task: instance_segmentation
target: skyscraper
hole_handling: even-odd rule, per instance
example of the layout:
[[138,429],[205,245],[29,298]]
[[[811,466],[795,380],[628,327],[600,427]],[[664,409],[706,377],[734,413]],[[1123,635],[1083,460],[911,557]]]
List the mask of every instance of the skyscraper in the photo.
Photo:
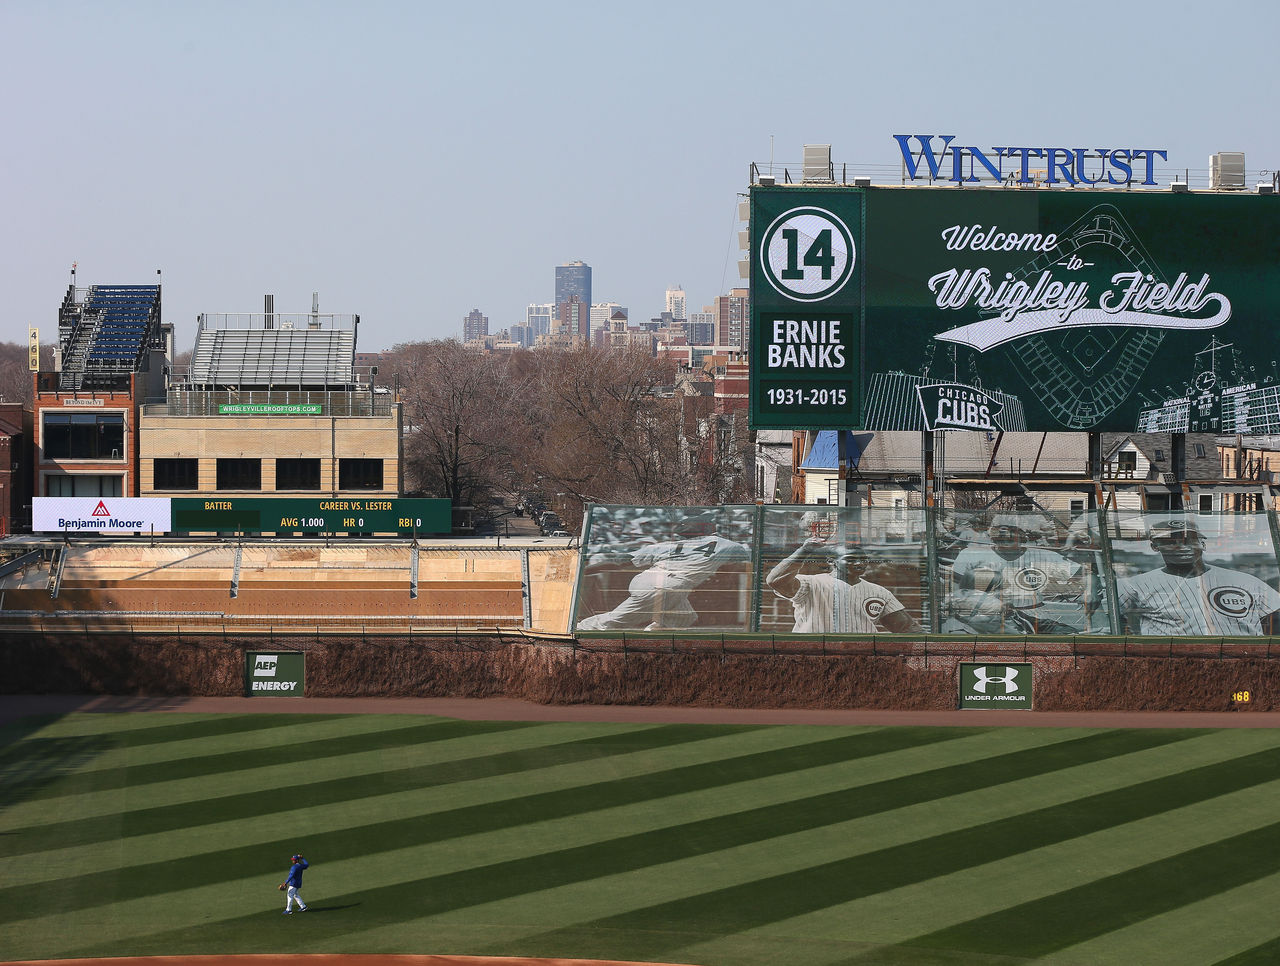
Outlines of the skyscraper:
[[577,342],[585,343],[590,341],[590,306],[579,299],[576,294],[570,294],[563,303],[558,303],[558,321],[552,332]]
[[744,288],[734,288],[726,295],[719,296],[715,299],[714,310],[716,317],[716,346],[746,348],[749,313],[749,290]]
[[541,304],[533,303],[528,305],[526,312],[526,323],[531,329],[534,337],[550,334],[553,320],[557,317],[556,307],[554,303]]
[[607,337],[610,330],[610,321],[616,312],[621,311],[624,316],[628,315],[627,309],[617,303],[610,302],[592,304],[590,310],[590,327],[592,344],[601,344],[608,341]]
[[666,311],[675,319],[684,320],[688,318],[686,314],[686,296],[683,288],[678,285],[666,291]]
[[580,260],[576,260],[556,267],[555,272],[555,304],[558,306],[568,301],[571,296],[578,296],[581,302],[589,307],[592,303],[592,278],[591,267]]
[[464,342],[482,339],[489,334],[489,319],[478,309],[474,309],[464,318]]

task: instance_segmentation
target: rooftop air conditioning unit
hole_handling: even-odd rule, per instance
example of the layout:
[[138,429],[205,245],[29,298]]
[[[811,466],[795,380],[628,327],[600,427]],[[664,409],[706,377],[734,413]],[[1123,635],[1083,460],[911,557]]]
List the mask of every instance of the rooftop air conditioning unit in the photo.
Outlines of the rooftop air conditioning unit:
[[1220,152],[1210,156],[1210,187],[1215,190],[1245,190],[1245,156],[1243,152]]
[[810,144],[803,147],[803,158],[802,179],[803,183],[829,183],[833,181],[830,144]]

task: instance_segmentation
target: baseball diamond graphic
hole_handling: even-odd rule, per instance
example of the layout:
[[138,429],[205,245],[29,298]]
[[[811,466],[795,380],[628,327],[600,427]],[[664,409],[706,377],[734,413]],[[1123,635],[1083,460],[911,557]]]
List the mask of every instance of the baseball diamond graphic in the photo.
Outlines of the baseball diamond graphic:
[[[1056,335],[1037,335],[1015,341],[1006,350],[1010,362],[1037,391],[1045,408],[1067,429],[1086,430],[1095,427],[1126,400],[1151,361],[1165,336],[1159,329],[1123,329],[1093,326]],[[1039,255],[1012,276],[1024,280],[1074,257],[1088,264],[1099,257],[1124,260],[1129,268],[1163,281],[1163,275],[1118,210],[1105,203],[1090,210],[1061,235],[1057,246]]]
[[[863,412],[863,427],[878,431],[928,431],[931,427],[926,425],[917,390],[924,387],[946,384],[951,381],[897,372],[873,373],[869,376]],[[1003,406],[997,418],[999,430],[1009,432],[1027,431],[1027,424],[1023,405],[1019,397],[999,391],[975,386],[973,388],[998,401]]]

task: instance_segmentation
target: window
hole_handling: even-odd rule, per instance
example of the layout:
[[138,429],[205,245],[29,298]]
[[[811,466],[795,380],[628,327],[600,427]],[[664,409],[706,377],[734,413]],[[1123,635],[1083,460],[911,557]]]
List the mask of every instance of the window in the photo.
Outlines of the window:
[[1154,457],[1156,462],[1163,462],[1165,458],[1164,455],[1164,450],[1157,448],[1154,452]]
[[1132,476],[1136,472],[1137,466],[1137,455],[1136,451],[1122,451],[1116,454],[1116,461],[1117,469],[1120,474]]
[[1194,446],[1195,456],[1198,458],[1205,458],[1205,448],[1203,444],[1199,443],[1195,443]]
[[275,460],[276,474],[275,490],[279,491],[284,490],[321,490],[321,467],[319,458],[287,458]]
[[1210,494],[1199,494],[1199,515],[1212,515],[1213,511],[1213,496]]
[[1085,501],[1082,499],[1072,499],[1070,502],[1070,513],[1073,517],[1078,516],[1083,514],[1085,510]]
[[124,413],[45,411],[43,415],[42,447],[46,458],[84,460],[124,460]]
[[155,490],[198,490],[198,460],[194,458],[158,458],[153,461],[154,481],[153,486]]
[[123,476],[75,475],[57,474],[47,476],[45,480],[45,495],[52,497],[120,497],[123,491]]
[[261,461],[257,459],[235,458],[219,458],[217,462],[217,472],[216,489],[221,490],[261,490]]
[[339,490],[374,490],[381,489],[383,485],[383,462],[379,459],[351,458],[339,460]]

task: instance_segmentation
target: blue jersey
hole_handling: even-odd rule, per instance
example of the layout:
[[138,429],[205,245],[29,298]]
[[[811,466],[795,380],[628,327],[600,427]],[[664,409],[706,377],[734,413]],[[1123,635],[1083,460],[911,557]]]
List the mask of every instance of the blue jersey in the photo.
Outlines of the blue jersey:
[[291,866],[286,882],[289,885],[300,889],[302,885],[302,878],[303,872],[309,865],[305,858],[301,858]]

